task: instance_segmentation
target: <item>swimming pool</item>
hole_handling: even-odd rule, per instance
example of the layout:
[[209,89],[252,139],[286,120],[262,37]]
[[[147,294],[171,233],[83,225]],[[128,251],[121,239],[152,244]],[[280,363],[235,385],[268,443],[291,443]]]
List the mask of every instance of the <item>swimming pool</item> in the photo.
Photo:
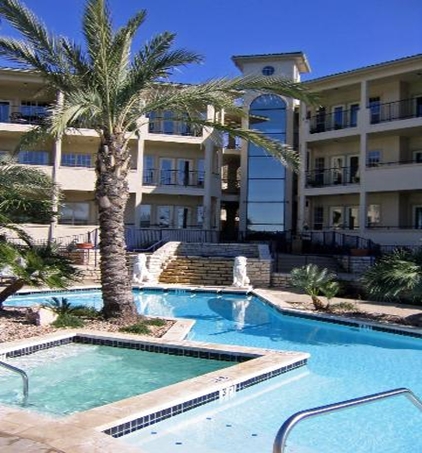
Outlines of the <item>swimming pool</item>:
[[[422,396],[422,340],[359,328],[355,325],[345,326],[291,316],[278,312],[258,298],[235,294],[196,292],[147,291],[134,291],[138,305],[144,314],[189,318],[197,320],[189,336],[191,340],[259,347],[280,350],[306,351],[311,354],[306,373],[298,370],[243,391],[232,400],[225,402],[213,402],[192,411],[164,421],[126,437],[126,441],[139,446],[146,452],[176,451],[193,452],[270,452],[275,435],[282,422],[294,412],[312,407],[399,387],[407,387]],[[293,430],[289,443],[291,451],[335,453],[415,452],[422,451],[421,414],[402,397],[305,422]]]
[[[167,386],[200,375],[231,366],[232,362],[185,356],[179,356],[125,348],[100,345],[90,345],[71,342],[67,344],[39,351],[32,354],[8,359],[7,363],[22,369],[27,373],[30,384],[29,398],[25,407],[37,411],[61,416],[87,410]],[[0,403],[20,405],[22,400],[22,387],[19,382],[20,377],[0,367]]]

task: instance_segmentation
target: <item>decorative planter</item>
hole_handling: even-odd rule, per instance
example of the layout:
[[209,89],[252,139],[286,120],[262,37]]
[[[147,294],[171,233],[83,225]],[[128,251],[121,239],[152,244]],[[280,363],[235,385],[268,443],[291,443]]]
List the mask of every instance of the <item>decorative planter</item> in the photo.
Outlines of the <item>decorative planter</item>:
[[87,242],[83,243],[77,243],[76,246],[77,249],[91,249],[93,248],[93,244],[90,242]]

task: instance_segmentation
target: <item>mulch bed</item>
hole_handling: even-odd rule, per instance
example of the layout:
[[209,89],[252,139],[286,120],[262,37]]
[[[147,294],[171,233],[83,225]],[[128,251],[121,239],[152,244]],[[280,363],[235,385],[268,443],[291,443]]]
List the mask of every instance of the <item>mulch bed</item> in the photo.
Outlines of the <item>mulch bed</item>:
[[[66,330],[62,328],[57,328],[50,326],[37,326],[28,322],[26,318],[26,308],[11,308],[5,307],[0,313],[0,343],[28,338]],[[108,332],[118,332],[120,328],[128,325],[133,324],[133,319],[131,322],[117,321],[113,322],[100,319],[90,319],[85,321],[84,329],[98,330]],[[162,337],[175,322],[168,320],[164,326],[148,326],[150,331],[149,336],[156,337]]]

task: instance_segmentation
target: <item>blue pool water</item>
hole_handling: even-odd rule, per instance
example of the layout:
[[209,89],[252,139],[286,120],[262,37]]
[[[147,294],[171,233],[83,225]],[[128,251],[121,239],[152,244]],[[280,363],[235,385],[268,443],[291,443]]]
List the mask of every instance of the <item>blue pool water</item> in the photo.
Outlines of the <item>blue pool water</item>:
[[[30,387],[27,407],[32,410],[57,415],[65,415],[89,409],[155,390],[190,378],[233,365],[233,363],[185,356],[179,356],[105,346],[72,343],[37,352],[30,355],[7,359],[7,363],[25,370],[28,375]],[[21,405],[22,399],[22,386],[20,376],[0,367],[0,403]]]
[[[309,352],[311,356],[307,367],[242,391],[229,401],[212,403],[128,436],[123,439],[151,453],[180,451],[187,452],[214,453],[221,452],[242,453],[271,452],[273,439],[282,422],[296,411],[400,387],[408,387],[422,398],[422,341],[391,334],[375,332],[283,315],[255,297],[212,293],[178,293],[147,291],[135,291],[138,308],[145,314],[188,318],[197,320],[188,339],[210,342]],[[296,427],[289,438],[289,452],[306,453],[314,452],[335,453],[397,453],[422,451],[422,414],[402,397],[306,421]]]

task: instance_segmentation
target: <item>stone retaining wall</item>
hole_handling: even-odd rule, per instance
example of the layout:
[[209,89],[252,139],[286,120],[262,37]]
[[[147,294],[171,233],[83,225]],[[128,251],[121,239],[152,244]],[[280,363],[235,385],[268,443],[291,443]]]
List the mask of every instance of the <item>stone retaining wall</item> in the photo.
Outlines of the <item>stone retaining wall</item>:
[[175,283],[195,285],[218,286],[230,286],[233,282],[233,274],[234,258],[238,256],[245,256],[247,260],[247,273],[252,286],[263,287],[269,287],[271,275],[271,258],[267,244],[211,244],[170,242],[150,257],[150,272],[156,258],[155,255],[160,252],[161,266],[163,270],[159,276],[159,281],[163,283]]

